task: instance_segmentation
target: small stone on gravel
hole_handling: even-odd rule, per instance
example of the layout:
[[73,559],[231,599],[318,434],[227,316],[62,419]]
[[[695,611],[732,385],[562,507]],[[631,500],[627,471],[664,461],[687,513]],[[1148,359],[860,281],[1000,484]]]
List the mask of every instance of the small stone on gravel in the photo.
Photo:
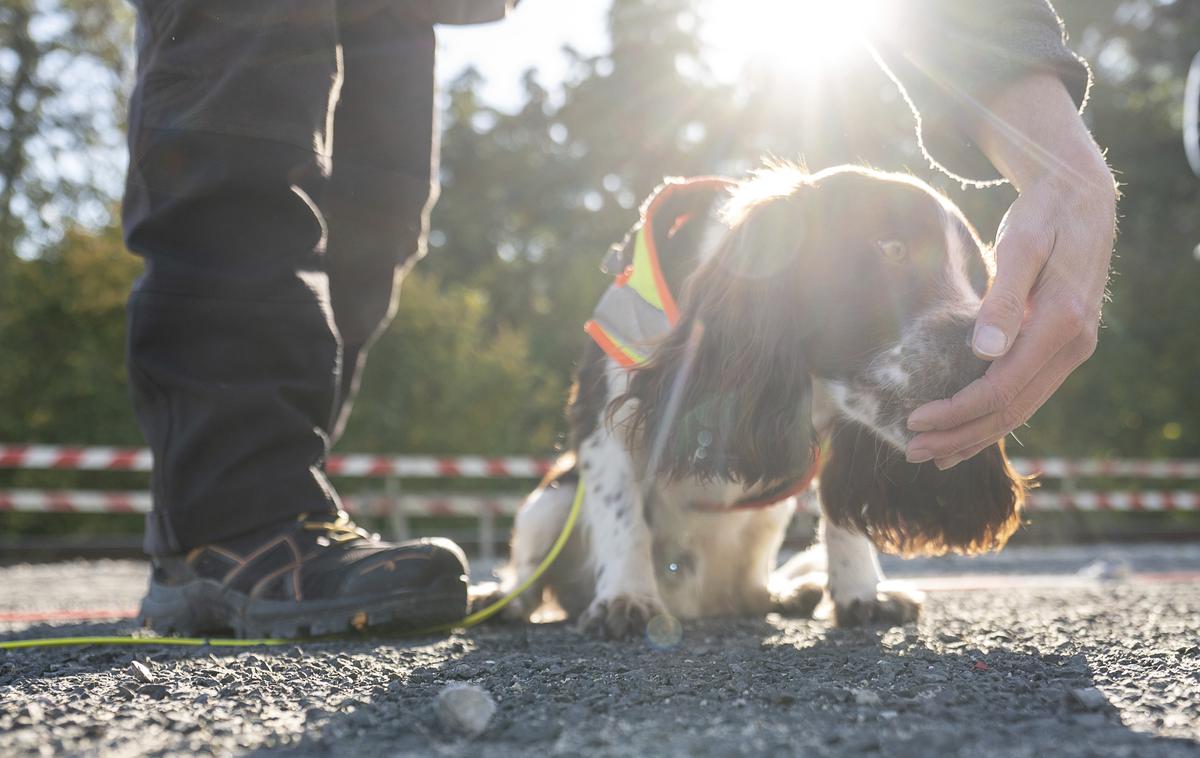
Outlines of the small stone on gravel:
[[1079,709],[1087,711],[1094,711],[1103,708],[1107,703],[1107,699],[1101,691],[1094,687],[1089,687],[1085,688],[1071,689],[1071,695],[1075,704]]
[[491,696],[483,689],[474,685],[450,684],[437,695],[436,710],[439,719],[444,726],[456,732],[474,737],[482,733],[486,728],[497,707]]
[[852,692],[855,703],[861,705],[875,706],[881,704],[881,698],[876,692],[865,689],[854,689]]
[[153,683],[155,678],[154,675],[144,663],[135,660],[130,663],[130,672],[135,678],[144,683]]

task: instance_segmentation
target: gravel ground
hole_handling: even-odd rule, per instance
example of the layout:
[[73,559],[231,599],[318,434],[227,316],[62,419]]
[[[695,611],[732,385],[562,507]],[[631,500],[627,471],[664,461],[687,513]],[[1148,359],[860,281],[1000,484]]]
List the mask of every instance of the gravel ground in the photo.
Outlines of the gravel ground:
[[[1070,569],[1061,586],[930,594],[920,625],[894,629],[836,630],[824,622],[777,619],[687,623],[681,643],[664,649],[645,642],[594,642],[557,623],[528,628],[490,627],[443,639],[328,642],[248,651],[151,647],[58,649],[0,652],[0,755],[75,754],[491,755],[566,754],[629,755],[738,755],[1185,756],[1200,756],[1200,587],[1194,581],[1145,582],[1137,572],[1194,569],[1195,548],[1033,553],[1008,565],[1032,574]],[[0,611],[132,607],[144,589],[145,568],[129,561],[0,568]],[[32,624],[10,620],[0,624],[0,638],[129,632],[132,623]],[[460,690],[438,699],[451,685],[477,685],[497,706],[480,734],[471,737],[446,725],[471,723],[472,714],[446,714],[448,702],[475,702],[486,719],[488,700]],[[1132,573],[1123,581],[1065,581]],[[938,564],[919,564],[915,574],[932,573]],[[996,571],[994,563],[972,564],[971,570]]]

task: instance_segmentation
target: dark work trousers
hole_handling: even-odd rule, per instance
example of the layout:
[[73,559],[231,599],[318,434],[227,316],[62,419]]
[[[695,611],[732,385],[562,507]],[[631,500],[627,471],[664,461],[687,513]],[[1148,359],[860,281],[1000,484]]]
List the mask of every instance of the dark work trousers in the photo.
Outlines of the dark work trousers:
[[306,512],[333,513],[340,503],[323,470],[326,453],[346,422],[368,347],[394,313],[394,294],[408,263],[419,257],[432,190],[434,33],[432,27],[403,19],[390,0],[138,0],[138,75],[129,118],[130,163],[123,216],[127,246],[147,263],[129,301],[128,362],[135,412],[154,455],[153,512],[148,519],[145,546],[151,556],[181,552]]

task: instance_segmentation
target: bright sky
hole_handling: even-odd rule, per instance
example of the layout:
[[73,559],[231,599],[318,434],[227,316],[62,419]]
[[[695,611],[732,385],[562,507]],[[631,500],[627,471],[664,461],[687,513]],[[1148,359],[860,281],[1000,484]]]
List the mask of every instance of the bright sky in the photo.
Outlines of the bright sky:
[[521,103],[521,76],[526,69],[538,68],[540,82],[550,90],[562,82],[566,73],[566,58],[561,52],[564,45],[570,45],[588,56],[604,52],[607,47],[606,17],[611,0],[522,0],[515,12],[504,22],[467,27],[439,27],[439,79],[444,82],[453,78],[469,65],[474,65],[486,77],[484,100],[506,110]]
[[[861,31],[869,24],[888,24],[887,0],[701,0],[695,4],[701,20],[698,32],[711,70],[720,78],[733,80],[748,62],[765,63],[785,76],[803,79],[840,62],[847,54],[862,53]],[[444,83],[458,75],[467,66],[474,65],[485,78],[484,100],[502,109],[513,109],[521,104],[521,76],[528,68],[537,68],[540,84],[553,91],[565,78],[568,62],[561,49],[568,44],[587,56],[607,51],[606,17],[612,0],[523,0],[513,14],[503,22],[469,27],[440,27],[439,77]],[[798,46],[796,29],[806,30],[805,43]]]

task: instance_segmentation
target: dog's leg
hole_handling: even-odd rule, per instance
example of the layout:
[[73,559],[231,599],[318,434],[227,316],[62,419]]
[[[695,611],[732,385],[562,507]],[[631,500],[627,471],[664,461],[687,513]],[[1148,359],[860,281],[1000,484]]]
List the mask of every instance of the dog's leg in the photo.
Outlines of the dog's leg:
[[589,545],[589,562],[596,578],[596,596],[579,620],[580,628],[589,633],[609,638],[619,638],[641,633],[651,618],[666,612],[659,591],[652,561],[652,535],[643,510],[644,505],[631,456],[618,439],[603,424],[583,444],[580,451],[580,470],[586,491],[582,514]]
[[773,576],[770,586],[770,611],[791,618],[811,618],[824,596],[828,576],[821,571],[788,579],[776,580]]
[[834,606],[834,622],[841,627],[874,624],[900,625],[916,621],[922,600],[919,594],[898,589],[881,591],[879,585],[883,578],[874,547],[866,536],[843,529],[829,523],[828,519],[821,518],[821,532],[828,558],[828,587]]

